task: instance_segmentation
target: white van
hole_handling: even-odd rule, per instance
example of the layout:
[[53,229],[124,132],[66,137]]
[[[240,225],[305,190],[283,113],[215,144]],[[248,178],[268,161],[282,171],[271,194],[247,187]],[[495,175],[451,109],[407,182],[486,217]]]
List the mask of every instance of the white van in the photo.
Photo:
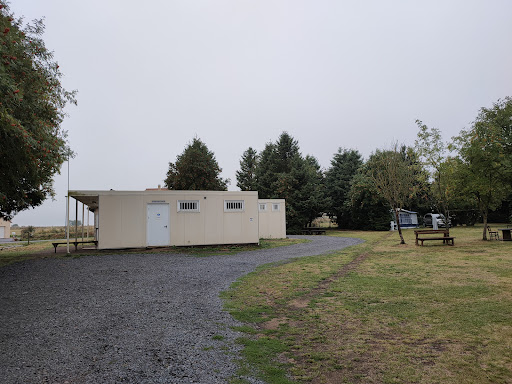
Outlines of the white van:
[[[443,214],[428,213],[423,217],[425,227],[433,227],[433,220],[436,220],[437,224],[437,227],[446,227],[447,225],[446,224],[447,220]],[[452,225],[451,224],[448,220],[448,227]]]

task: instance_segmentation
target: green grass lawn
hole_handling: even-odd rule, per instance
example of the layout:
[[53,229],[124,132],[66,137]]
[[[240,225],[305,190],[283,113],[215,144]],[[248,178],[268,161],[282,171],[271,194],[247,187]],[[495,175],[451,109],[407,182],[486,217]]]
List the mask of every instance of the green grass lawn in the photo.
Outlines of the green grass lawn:
[[481,241],[482,227],[455,227],[449,232],[456,237],[454,247],[435,241],[426,242],[423,247],[414,246],[414,231],[404,230],[407,245],[399,245],[398,232],[365,232],[329,231],[330,235],[364,238],[366,243],[332,254],[301,259],[285,264],[264,267],[235,283],[230,291],[224,293],[227,308],[234,316],[248,325],[242,328],[248,335],[239,341],[245,346],[246,364],[242,364],[242,371],[256,367],[268,383],[310,382],[315,383],[512,383],[512,242]]

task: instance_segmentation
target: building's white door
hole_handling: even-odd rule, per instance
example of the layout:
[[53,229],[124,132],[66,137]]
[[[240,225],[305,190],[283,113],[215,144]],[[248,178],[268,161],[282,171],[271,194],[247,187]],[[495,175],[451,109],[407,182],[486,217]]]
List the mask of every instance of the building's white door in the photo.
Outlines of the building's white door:
[[4,238],[5,236],[5,228],[4,226],[0,226],[0,238]]
[[170,232],[169,209],[169,204],[165,203],[152,203],[147,205],[147,246],[166,246],[170,245]]

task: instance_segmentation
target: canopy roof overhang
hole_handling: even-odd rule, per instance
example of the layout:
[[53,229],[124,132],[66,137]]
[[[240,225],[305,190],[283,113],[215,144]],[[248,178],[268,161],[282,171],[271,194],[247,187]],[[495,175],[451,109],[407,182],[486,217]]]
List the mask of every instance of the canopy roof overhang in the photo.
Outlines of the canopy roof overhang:
[[90,211],[95,211],[98,207],[99,195],[105,191],[69,191],[69,196],[82,203],[88,206]]

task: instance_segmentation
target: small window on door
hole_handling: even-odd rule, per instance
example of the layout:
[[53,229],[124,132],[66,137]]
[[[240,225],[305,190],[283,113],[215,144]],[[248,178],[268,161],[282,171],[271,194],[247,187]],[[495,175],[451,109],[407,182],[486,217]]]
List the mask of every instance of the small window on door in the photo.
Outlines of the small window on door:
[[260,203],[259,206],[259,211],[262,212],[266,212],[267,210],[267,204],[265,203]]
[[278,203],[273,203],[272,206],[272,211],[275,212],[280,211],[280,204]]

